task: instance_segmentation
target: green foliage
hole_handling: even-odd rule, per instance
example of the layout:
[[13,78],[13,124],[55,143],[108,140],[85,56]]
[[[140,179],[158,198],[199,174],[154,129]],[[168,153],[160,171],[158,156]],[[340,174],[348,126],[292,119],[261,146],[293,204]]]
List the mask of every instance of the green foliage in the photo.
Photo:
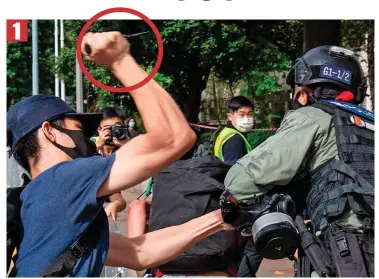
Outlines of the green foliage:
[[277,47],[273,45],[268,45],[260,55],[261,60],[266,62],[259,67],[245,73],[244,77],[247,82],[247,85],[243,92],[246,95],[252,95],[255,97],[262,97],[268,94],[277,92],[280,88],[278,84],[278,74],[283,73],[289,70],[291,66],[291,61],[288,55],[281,53]]
[[197,141],[197,145],[201,144],[205,142],[209,141],[213,133],[214,132],[203,132],[205,133],[201,133],[198,137]]
[[269,119],[277,119],[281,118],[281,115],[279,114],[270,114],[266,117]]
[[364,46],[366,38],[367,33],[370,32],[371,27],[370,23],[374,21],[370,20],[342,20],[341,24],[342,46],[352,49],[355,51],[361,51]]
[[31,95],[32,89],[31,66],[31,59],[25,59],[25,56],[31,56],[31,46],[27,45],[21,45],[21,43],[9,43],[7,46],[7,102],[8,108],[13,105],[27,96]]
[[[197,117],[201,93],[205,87],[211,68],[218,75],[221,80],[228,81],[231,85],[250,75],[253,83],[259,82],[257,94],[266,90],[273,90],[274,84],[273,77],[266,77],[259,74],[260,69],[270,67],[274,70],[277,63],[271,64],[271,53],[269,49],[288,41],[282,34],[289,24],[285,21],[223,21],[205,20],[201,21],[189,20],[155,21],[159,29],[164,43],[164,59],[159,73],[155,76],[156,80],[171,93],[189,119]],[[39,30],[43,33],[39,36],[40,44],[50,44],[46,49],[46,61],[40,61],[40,65],[45,64],[49,71],[50,80],[45,83],[50,89],[46,91],[51,93],[54,86],[54,72],[65,80],[67,96],[75,97],[75,81],[76,45],[79,32],[86,21],[80,20],[65,20],[65,46],[60,52],[59,59],[54,61],[53,49],[54,43],[53,29],[54,21],[38,21]],[[133,57],[148,70],[152,68],[156,60],[157,52],[156,37],[151,33],[131,40]],[[145,23],[141,21],[98,20],[90,28],[89,32],[102,32],[114,30],[127,34],[149,30]],[[111,95],[91,85],[88,80],[84,77],[85,99],[90,99],[87,110],[91,109],[91,103],[99,107],[123,103],[119,95]],[[121,86],[108,69],[96,66],[86,60],[85,64],[90,73],[99,81],[110,86]],[[8,92],[15,96],[15,88],[24,88],[19,96],[25,96],[27,91],[26,86],[16,83]],[[22,77],[24,83],[30,85],[30,73],[28,78]],[[280,50],[273,59],[281,58],[283,54]],[[30,65],[24,65],[21,69],[30,69]],[[10,69],[9,76],[13,78],[14,74]],[[26,63],[32,64],[29,58]],[[15,102],[21,98],[15,98]]]
[[[181,108],[190,122],[197,121],[201,95],[206,86],[211,71],[216,74],[217,79],[228,84],[232,87],[244,80],[246,87],[242,90],[243,94],[253,99],[255,107],[260,108],[257,117],[263,119],[263,126],[267,126],[267,115],[274,113],[267,108],[267,97],[279,91],[277,83],[278,75],[288,70],[292,62],[302,51],[302,22],[297,20],[217,20],[161,20],[155,22],[161,34],[164,45],[164,56],[162,64],[155,78],[173,97]],[[56,73],[65,81],[66,95],[75,98],[75,82],[76,46],[78,35],[85,22],[84,20],[65,20],[65,46],[60,51],[59,58],[55,62],[54,51],[54,20],[39,20],[39,80],[40,92],[52,94],[54,90],[54,74]],[[7,48],[7,107],[30,95],[32,90],[31,73],[31,29],[28,43],[8,43]],[[96,87],[84,78],[84,98],[88,101],[85,110],[92,111],[111,105],[117,105],[124,109],[127,115],[132,115],[136,110],[133,100],[125,94],[112,94]],[[140,65],[148,71],[152,70],[157,58],[157,45],[155,35],[151,33],[130,39],[132,55]],[[98,20],[90,27],[89,32],[103,32],[117,30],[124,34],[129,34],[151,30],[143,21],[137,20],[124,21],[116,20]],[[343,21],[342,27],[344,44],[353,48],[361,46],[364,34],[372,25],[368,25],[366,20],[359,21]],[[85,61],[85,65],[93,77],[102,83],[110,86],[121,87],[120,83],[107,68]]]
[[271,127],[279,127],[282,119],[282,115],[277,113],[270,113],[267,117],[267,118],[269,122]]
[[[245,87],[241,90],[241,94],[253,99],[255,110],[255,118],[260,121],[260,128],[268,127],[272,125],[277,126],[277,123],[280,122],[280,116],[276,111],[272,111],[268,104],[268,97],[275,96],[274,94],[280,93],[281,87],[278,82],[280,76],[285,75],[291,67],[294,58],[301,54],[301,44],[302,22],[294,20],[292,21],[282,21],[278,24],[261,26],[262,32],[271,34],[269,40],[263,38],[254,44],[255,49],[262,47],[261,51],[256,53],[254,60],[250,62],[255,66],[241,74],[241,78],[246,81]],[[279,116],[279,119],[267,118],[269,114]]]
[[258,146],[271,136],[275,134],[275,131],[254,131],[249,133],[248,132],[247,139],[248,141],[252,147],[252,148],[256,148]]
[[[164,89],[168,90],[173,83],[173,79],[171,76],[167,76],[159,72],[154,76],[154,80],[160,84]],[[150,74],[153,69],[153,66],[147,66],[149,67],[144,67],[146,72]]]
[[[28,42],[12,43],[7,43],[7,108],[8,108],[28,96],[32,95],[32,51],[31,22],[30,20],[28,24],[29,31]],[[54,68],[54,51],[52,47],[54,44],[54,26],[53,21],[39,21],[38,30],[39,37],[46,38],[38,43],[39,59],[39,91],[46,94],[52,94],[54,89],[54,73],[50,70]]]

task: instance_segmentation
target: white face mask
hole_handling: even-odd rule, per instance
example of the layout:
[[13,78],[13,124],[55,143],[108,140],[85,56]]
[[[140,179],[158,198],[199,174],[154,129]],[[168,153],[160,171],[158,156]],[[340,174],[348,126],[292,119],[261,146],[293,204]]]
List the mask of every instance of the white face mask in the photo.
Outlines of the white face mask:
[[238,118],[237,121],[237,127],[235,128],[241,132],[248,132],[252,130],[254,125],[254,119],[251,117],[248,118],[246,117],[242,118]]

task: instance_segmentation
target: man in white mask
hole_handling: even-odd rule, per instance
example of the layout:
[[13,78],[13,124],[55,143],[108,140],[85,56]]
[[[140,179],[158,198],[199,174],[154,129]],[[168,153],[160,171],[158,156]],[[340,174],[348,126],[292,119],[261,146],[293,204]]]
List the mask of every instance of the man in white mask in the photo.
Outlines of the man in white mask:
[[238,96],[230,99],[227,104],[228,108],[228,119],[227,126],[221,131],[216,140],[214,150],[215,155],[226,164],[233,165],[242,157],[252,150],[252,148],[246,138],[246,133],[252,130],[254,125],[253,114],[253,105],[250,100],[242,96]]
[[[214,150],[214,155],[216,156],[226,164],[233,165],[241,158],[251,151],[252,151],[252,146],[247,142],[246,134],[252,130],[254,125],[253,114],[253,105],[250,100],[242,96],[237,96],[232,98],[227,102],[228,112],[228,119],[227,126],[221,131],[216,140]],[[243,250],[243,254],[237,272],[238,277],[254,277],[262,261],[262,257],[257,252],[253,243],[250,239],[242,242],[241,247]]]

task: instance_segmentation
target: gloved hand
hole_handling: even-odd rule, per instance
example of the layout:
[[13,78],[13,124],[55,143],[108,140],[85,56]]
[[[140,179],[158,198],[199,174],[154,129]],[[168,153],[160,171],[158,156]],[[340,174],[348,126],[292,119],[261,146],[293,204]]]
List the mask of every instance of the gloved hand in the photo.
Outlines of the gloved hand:
[[224,191],[220,197],[220,205],[223,218],[225,222],[230,224],[239,231],[247,228],[251,228],[257,216],[257,213],[250,204],[239,202],[227,191]]
[[295,205],[292,199],[286,194],[280,194],[266,195],[258,197],[249,201],[237,201],[228,191],[224,191],[220,197],[220,205],[223,218],[225,222],[230,224],[239,231],[245,230],[249,230],[257,219],[261,216],[271,212],[280,212],[285,213],[292,217],[295,215]]
[[237,202],[233,197],[228,191],[225,191],[221,194],[220,199],[220,204],[222,215],[223,218],[225,222],[233,225],[233,223],[237,220],[239,216],[239,212]]

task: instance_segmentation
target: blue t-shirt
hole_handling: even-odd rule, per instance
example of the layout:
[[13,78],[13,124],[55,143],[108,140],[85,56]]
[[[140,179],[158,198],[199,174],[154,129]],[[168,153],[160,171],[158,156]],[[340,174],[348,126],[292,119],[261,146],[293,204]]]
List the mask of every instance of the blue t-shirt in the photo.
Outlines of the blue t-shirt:
[[[114,154],[107,157],[98,156],[87,158],[82,158],[58,164],[43,172],[30,182],[21,194],[22,205],[21,216],[23,227],[23,239],[18,254],[18,258],[16,262],[17,277],[36,277],[51,263],[73,244],[88,227],[102,207],[106,197],[98,199],[96,195],[98,189],[103,183],[109,174],[115,158]],[[104,213],[104,225],[101,235],[101,239],[93,251],[79,260],[74,268],[73,277],[99,277],[101,273],[109,248],[109,225]]]

